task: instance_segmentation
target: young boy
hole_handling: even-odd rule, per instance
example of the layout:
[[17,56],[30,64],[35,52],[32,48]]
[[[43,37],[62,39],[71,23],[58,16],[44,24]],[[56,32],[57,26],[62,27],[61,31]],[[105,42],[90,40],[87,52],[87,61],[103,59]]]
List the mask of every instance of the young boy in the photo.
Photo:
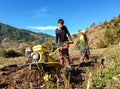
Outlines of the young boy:
[[[64,20],[63,19],[59,19],[58,22],[58,27],[55,32],[56,34],[56,43],[63,43],[69,40],[68,39],[68,37],[71,41],[72,44],[73,42],[71,36],[66,26],[64,26]],[[63,67],[64,65],[65,63],[67,67],[70,67],[70,63],[69,54],[69,44],[65,44],[59,51],[59,56],[60,62],[62,65]]]
[[88,61],[89,59],[90,51],[89,50],[88,39],[86,34],[86,30],[84,30],[81,32],[80,39],[80,62],[84,61],[85,58],[85,56]]

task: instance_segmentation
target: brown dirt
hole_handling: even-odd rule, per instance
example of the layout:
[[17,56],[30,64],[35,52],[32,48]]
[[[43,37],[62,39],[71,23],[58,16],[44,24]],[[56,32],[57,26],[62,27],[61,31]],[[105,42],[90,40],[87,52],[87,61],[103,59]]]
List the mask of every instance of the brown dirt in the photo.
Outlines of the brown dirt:
[[[37,69],[30,69],[27,67],[19,67],[16,65],[8,65],[10,66],[6,66],[0,69],[0,88],[3,89],[48,89],[45,87],[46,88],[41,88],[44,83],[45,85],[45,83],[42,78],[43,74],[42,76],[42,71],[41,71]],[[86,73],[89,73],[86,71],[88,66],[91,67],[93,67],[93,62],[86,62],[88,63],[83,63],[79,65],[73,65],[72,67],[73,69],[69,72],[71,73],[70,76],[71,74],[70,80],[72,88],[72,89],[76,88],[85,89],[86,85],[86,80],[85,80],[87,76],[86,77]],[[61,85],[62,83],[64,87],[64,85],[62,82]],[[51,89],[54,87],[49,88]],[[66,75],[67,77],[67,74]]]
[[8,58],[0,57],[0,68],[4,67],[5,66],[16,64],[19,64],[17,65],[21,64],[25,64],[28,60],[27,58],[23,57]]
[[[1,64],[2,64],[0,68],[0,89],[49,89],[47,88],[52,89],[58,89],[55,87],[57,87],[55,82],[50,83],[46,82],[43,81],[43,72],[38,69],[29,69],[29,68],[25,66],[21,67],[19,66],[18,68],[18,65],[23,64],[25,64],[27,60],[23,57],[18,57],[20,58],[1,59]],[[88,77],[87,75],[90,71],[90,69],[93,69],[95,64],[94,59],[96,58],[96,54],[95,56],[92,55],[94,51],[91,50],[92,54],[91,55],[91,60],[88,62],[81,63],[79,66],[79,52],[76,51],[75,55],[74,53],[73,55],[74,51],[71,55],[72,60],[73,58],[74,65],[72,65],[72,69],[73,70],[69,71],[70,75],[70,84],[72,88],[73,89],[86,89],[87,81]],[[60,89],[65,89],[65,85],[64,82],[66,81],[62,81],[60,84]],[[66,73],[66,79],[67,77],[68,73],[67,75]],[[42,86],[45,85],[44,87]]]
[[20,68],[16,66],[18,65],[11,65],[4,67],[0,69],[0,77],[1,75],[0,80],[0,86],[1,86],[0,88],[5,89],[29,89],[31,84],[32,84],[32,86],[38,87],[38,85],[42,84],[42,82],[41,84],[42,80],[40,76],[42,76],[39,74],[41,74],[39,70],[35,69],[28,69],[28,67],[22,67]]

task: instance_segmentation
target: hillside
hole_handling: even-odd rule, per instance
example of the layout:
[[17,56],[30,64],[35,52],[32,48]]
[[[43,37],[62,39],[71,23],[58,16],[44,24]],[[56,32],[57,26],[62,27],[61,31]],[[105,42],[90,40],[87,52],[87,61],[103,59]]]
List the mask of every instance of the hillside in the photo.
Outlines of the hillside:
[[[89,27],[90,28],[84,29],[88,31],[87,34],[88,35],[90,48],[103,48],[107,47],[111,45],[114,45],[119,44],[120,40],[120,14],[118,17],[111,19],[113,20],[103,22],[103,23],[96,25],[94,24]],[[74,39],[76,42],[76,39],[79,39],[80,33],[79,31],[77,34],[74,34]]]
[[37,33],[23,29],[16,28],[12,26],[1,23],[0,24],[0,46],[5,48],[9,48],[13,47],[17,48],[21,46],[26,46],[24,45],[35,43],[33,44],[38,43],[42,43],[46,41],[48,41],[52,39],[54,39],[54,37],[47,34],[41,33]]
[[[71,66],[71,70],[66,70],[63,72],[58,72],[58,70],[55,71],[53,70],[58,68],[54,67],[52,68],[46,67],[47,68],[50,74],[48,76],[46,71],[43,68],[46,64],[42,66],[42,64],[38,66],[38,62],[35,67],[35,64],[31,70],[30,66],[26,66],[27,63],[29,58],[27,58],[23,56],[12,58],[8,58],[0,57],[0,89],[27,89],[120,89],[120,47],[118,44],[120,41],[120,16],[118,17],[113,19],[109,21],[106,21],[102,24],[97,25],[93,25],[89,28],[86,30],[88,30],[87,34],[89,39],[90,48],[98,48],[96,49],[90,49],[91,54],[90,55],[90,60],[85,62],[80,63],[79,59],[80,53],[79,55],[79,50],[76,50],[76,43],[79,38],[80,32],[78,34],[74,34],[73,36],[74,44],[72,44],[71,43],[69,53],[70,51],[70,59],[72,63]],[[31,34],[37,37],[36,33],[29,32]],[[49,81],[44,81],[46,80],[47,76]],[[29,43],[29,41],[26,42],[24,39],[24,42]]]

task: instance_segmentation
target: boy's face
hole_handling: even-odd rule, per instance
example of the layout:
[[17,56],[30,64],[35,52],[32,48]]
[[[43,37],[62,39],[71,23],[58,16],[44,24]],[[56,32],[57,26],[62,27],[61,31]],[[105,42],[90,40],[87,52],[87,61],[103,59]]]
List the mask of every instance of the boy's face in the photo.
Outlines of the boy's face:
[[62,28],[63,26],[63,24],[62,23],[58,23],[58,28]]

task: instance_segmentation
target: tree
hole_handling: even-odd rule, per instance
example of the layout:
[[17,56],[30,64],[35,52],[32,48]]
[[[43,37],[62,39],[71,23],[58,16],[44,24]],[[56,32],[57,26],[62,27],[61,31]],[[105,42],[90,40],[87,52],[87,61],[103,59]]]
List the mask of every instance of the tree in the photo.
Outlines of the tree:
[[89,27],[94,27],[95,25],[95,23],[91,23],[93,24]]

